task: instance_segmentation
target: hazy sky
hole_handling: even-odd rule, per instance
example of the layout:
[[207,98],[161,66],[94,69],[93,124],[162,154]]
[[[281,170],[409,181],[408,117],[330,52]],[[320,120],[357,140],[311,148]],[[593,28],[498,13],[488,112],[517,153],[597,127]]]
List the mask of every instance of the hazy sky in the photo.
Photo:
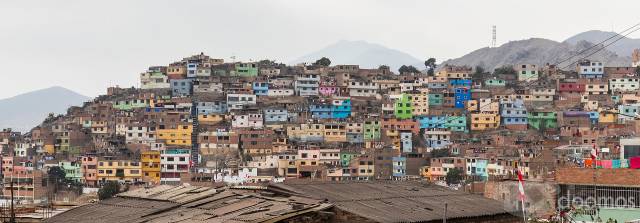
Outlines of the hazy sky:
[[[141,1],[56,1],[2,0],[0,5],[0,76],[3,84],[0,90],[0,98],[56,85],[65,87],[89,96],[105,93],[106,87],[115,85],[126,86],[138,85],[138,74],[151,65],[164,65],[188,55],[204,52],[211,56],[227,59],[234,54],[241,60],[269,58],[287,62],[340,40],[364,40],[406,52],[418,58],[436,57],[440,61],[461,56],[471,51],[488,45],[491,37],[490,28],[493,23],[498,26],[498,44],[511,40],[539,37],[561,41],[580,32],[595,29],[620,31],[640,21],[640,0],[616,1],[584,0],[470,0],[462,1],[450,0],[382,1],[328,0],[306,1],[301,0],[279,1],[256,0],[252,1],[233,0],[227,1],[161,1],[157,0]],[[629,37],[640,37],[640,31]]]

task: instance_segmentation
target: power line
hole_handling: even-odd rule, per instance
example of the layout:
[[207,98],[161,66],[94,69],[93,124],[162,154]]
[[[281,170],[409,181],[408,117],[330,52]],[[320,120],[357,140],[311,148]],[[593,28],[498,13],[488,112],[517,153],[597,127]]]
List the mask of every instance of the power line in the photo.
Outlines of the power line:
[[615,43],[623,38],[627,37],[628,35],[637,31],[640,30],[640,28],[637,28],[628,33],[619,37],[612,42],[608,44],[603,46],[599,49],[584,57],[578,60],[573,62],[562,68],[561,69],[561,70],[570,66],[579,61],[587,58],[602,50],[611,45]]
[[[567,61],[576,56],[586,52],[600,45],[609,40],[621,35],[621,34],[626,32],[640,25],[640,23],[638,23],[634,25],[622,31],[623,32],[616,33],[610,37],[606,39],[583,50],[574,55],[567,58],[559,62],[555,63],[554,64],[554,65],[558,65]],[[628,35],[627,33],[625,36]]]

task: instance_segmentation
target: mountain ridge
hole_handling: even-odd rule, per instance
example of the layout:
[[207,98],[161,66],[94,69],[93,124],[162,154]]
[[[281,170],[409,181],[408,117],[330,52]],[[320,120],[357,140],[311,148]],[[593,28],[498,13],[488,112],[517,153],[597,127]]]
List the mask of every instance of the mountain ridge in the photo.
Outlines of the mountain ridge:
[[71,106],[75,106],[80,105],[91,98],[80,94],[60,86],[53,86],[51,87],[32,91],[16,95],[8,98],[0,99],[0,114],[3,114],[0,118],[0,128],[11,128],[16,131],[24,132],[40,124],[47,116],[50,113],[58,114],[63,113]]
[[357,64],[364,68],[376,68],[380,65],[386,65],[390,67],[392,71],[397,71],[398,68],[403,65],[421,66],[422,61],[409,54],[399,50],[386,47],[380,44],[367,42],[362,40],[351,41],[347,40],[341,40],[316,51],[308,53],[289,62],[289,64],[308,63],[312,63],[323,57],[327,57],[332,61],[332,65],[339,64]]

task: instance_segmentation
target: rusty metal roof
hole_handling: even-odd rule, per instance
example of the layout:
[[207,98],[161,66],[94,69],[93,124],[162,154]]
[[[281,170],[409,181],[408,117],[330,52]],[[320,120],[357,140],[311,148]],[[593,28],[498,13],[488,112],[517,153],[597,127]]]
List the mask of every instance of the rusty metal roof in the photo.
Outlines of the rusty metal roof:
[[464,218],[469,218],[507,214],[501,202],[479,196],[451,190],[446,188],[413,181],[393,181],[345,182],[329,182],[297,181],[292,183],[278,184],[271,185],[272,188],[288,191],[301,195],[307,195],[316,199],[326,199],[337,208],[353,214],[380,222],[422,222],[439,220],[443,218],[444,204],[447,203],[447,219]]
[[140,222],[275,222],[311,212],[321,211],[333,206],[328,203],[324,203],[319,200],[295,196],[287,197],[280,197],[273,193],[266,193],[262,190],[245,190],[225,188],[215,188],[192,186],[169,186],[164,185],[156,187],[136,190],[119,194],[117,197],[78,207],[62,213],[46,220],[46,222],[89,222],[93,223],[108,222],[127,222],[131,223]]

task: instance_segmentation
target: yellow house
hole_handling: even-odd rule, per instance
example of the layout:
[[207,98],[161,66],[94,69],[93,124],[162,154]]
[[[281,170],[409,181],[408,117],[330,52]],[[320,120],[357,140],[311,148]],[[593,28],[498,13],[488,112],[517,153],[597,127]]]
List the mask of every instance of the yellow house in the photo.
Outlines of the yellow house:
[[471,69],[467,67],[463,67],[445,66],[444,68],[439,71],[435,74],[435,77],[451,79],[465,79],[470,78]]
[[191,139],[191,135],[193,130],[192,125],[186,124],[178,125],[174,128],[157,129],[157,139],[164,140],[166,145],[174,145],[189,146],[192,144]]
[[423,166],[419,168],[419,175],[424,178],[426,179],[430,179],[431,178],[431,174],[429,170],[430,167],[428,166]]
[[54,154],[55,152],[55,148],[53,144],[45,144],[44,147],[44,151],[49,154]]
[[478,100],[468,100],[466,103],[466,105],[467,111],[471,112],[478,111]]
[[322,124],[302,124],[299,126],[291,126],[287,127],[287,136],[291,139],[298,139],[302,140],[313,139],[318,139],[323,137],[325,133],[324,130],[324,125]]
[[411,98],[411,102],[413,103],[412,112],[413,115],[428,115],[429,113],[429,102],[428,89],[427,91],[423,91],[419,93],[408,94]]
[[225,120],[225,114],[201,114],[199,115],[198,116],[198,120],[200,123],[207,124],[215,124],[221,122]]
[[133,182],[138,182],[142,181],[142,172],[140,163],[135,161],[125,160],[98,160],[97,173],[98,180],[102,182],[109,181],[122,181],[130,183]]
[[479,131],[483,130],[487,130],[496,129],[500,126],[500,116],[496,114],[484,113],[474,113],[476,114],[471,114],[471,130]]
[[617,112],[607,111],[603,111],[599,112],[599,117],[598,122],[602,124],[609,124],[616,123],[617,121]]
[[160,151],[146,151],[141,153],[141,159],[142,181],[149,183],[156,184],[160,183],[160,169],[161,171],[160,164]]
[[328,123],[324,125],[324,138],[325,142],[347,142],[346,132],[346,128],[345,124]]

